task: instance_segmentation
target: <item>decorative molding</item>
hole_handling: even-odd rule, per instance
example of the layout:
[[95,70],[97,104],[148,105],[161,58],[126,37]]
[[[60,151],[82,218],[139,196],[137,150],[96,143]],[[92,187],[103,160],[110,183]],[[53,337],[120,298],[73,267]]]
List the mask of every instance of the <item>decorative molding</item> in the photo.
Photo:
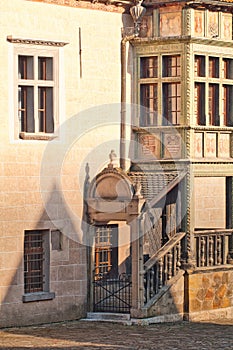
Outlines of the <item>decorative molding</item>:
[[126,11],[128,11],[129,7],[133,5],[133,1],[121,0],[91,0],[87,1],[79,0],[28,0],[26,1],[45,3],[53,5],[68,6],[66,7],[82,8],[86,9],[99,10],[108,12],[112,12],[123,13]]
[[228,132],[229,134],[233,132],[233,127],[221,126],[209,126],[211,125],[205,126],[197,125],[195,126],[190,126],[190,129],[196,131],[207,131],[205,132],[213,131],[217,132],[221,131]]
[[[191,87],[193,83],[192,81],[191,83],[191,74],[192,60],[191,45],[189,44],[187,45],[186,46],[186,58],[185,63],[186,67],[185,71],[186,77],[186,82],[183,87],[185,86],[186,94],[183,91],[183,96],[185,96],[185,101],[186,109],[183,105],[183,114],[188,125],[189,123],[190,125],[191,113]],[[186,135],[187,139],[186,146],[186,150],[187,156],[190,156],[190,132],[187,131]]]
[[193,171],[193,175],[196,177],[217,176],[222,176],[224,177],[229,176],[233,176],[233,161],[232,163],[208,163],[204,162],[206,163],[193,163],[192,169]]
[[35,45],[52,46],[58,47],[62,47],[68,44],[69,43],[64,42],[48,41],[36,39],[28,39],[18,38],[14,38],[11,36],[7,36],[7,41],[14,44],[20,44]]
[[192,21],[191,10],[188,8],[187,8],[184,10],[186,14],[186,20],[184,24],[184,28],[186,31],[186,33],[184,34],[189,35],[191,34],[191,25]]

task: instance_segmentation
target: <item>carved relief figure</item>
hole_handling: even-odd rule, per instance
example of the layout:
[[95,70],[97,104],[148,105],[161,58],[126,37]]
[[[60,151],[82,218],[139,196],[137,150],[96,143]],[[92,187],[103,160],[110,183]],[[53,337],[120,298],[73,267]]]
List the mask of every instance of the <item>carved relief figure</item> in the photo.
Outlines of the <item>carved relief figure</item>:
[[209,12],[208,23],[208,35],[212,37],[217,36],[218,36],[218,13],[216,12]]
[[216,155],[216,134],[207,134],[206,137],[206,156],[209,157],[207,156],[211,157],[215,157]]
[[194,31],[196,35],[200,36],[204,36],[204,13],[200,11],[195,11],[194,24]]
[[203,137],[202,133],[195,133],[195,140],[194,138],[195,145],[194,150],[195,148],[195,157],[203,157]]
[[231,40],[232,38],[232,17],[230,16],[224,16],[223,19],[223,36],[226,40],[227,39]]
[[176,36],[181,35],[181,13],[179,12],[175,12],[177,13],[162,13],[160,16],[160,35],[163,36]]

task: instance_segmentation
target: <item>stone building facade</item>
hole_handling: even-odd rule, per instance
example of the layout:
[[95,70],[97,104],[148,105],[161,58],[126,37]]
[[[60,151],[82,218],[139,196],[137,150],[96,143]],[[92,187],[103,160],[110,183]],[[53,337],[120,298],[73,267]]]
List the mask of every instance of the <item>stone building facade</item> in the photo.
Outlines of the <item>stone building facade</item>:
[[0,200],[1,209],[0,234],[0,327],[77,319],[103,312],[126,313],[130,317],[140,319],[149,318],[151,322],[182,319],[197,320],[233,316],[233,279],[232,178],[233,174],[232,145],[233,44],[232,37],[232,4],[226,1],[178,2],[146,0],[143,4],[118,1],[13,0],[9,2],[1,1],[1,120]]

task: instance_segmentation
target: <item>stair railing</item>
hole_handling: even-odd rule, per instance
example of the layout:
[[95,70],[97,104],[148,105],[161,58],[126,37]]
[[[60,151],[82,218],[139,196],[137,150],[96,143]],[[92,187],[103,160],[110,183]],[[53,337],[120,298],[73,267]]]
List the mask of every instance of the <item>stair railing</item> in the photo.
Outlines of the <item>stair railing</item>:
[[185,232],[178,232],[162,247],[144,264],[144,305],[150,300],[157,294],[158,294],[162,287],[166,285],[171,278],[177,275],[180,269],[181,265],[181,242],[185,235]]

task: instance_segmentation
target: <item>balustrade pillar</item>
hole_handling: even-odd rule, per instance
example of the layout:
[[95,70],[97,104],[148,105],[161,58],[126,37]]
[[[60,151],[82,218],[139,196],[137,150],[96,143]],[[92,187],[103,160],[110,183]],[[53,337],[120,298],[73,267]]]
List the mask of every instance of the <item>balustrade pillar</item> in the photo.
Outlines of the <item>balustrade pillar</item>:
[[132,300],[131,317],[140,317],[140,310],[144,303],[144,296],[143,263],[143,249],[142,238],[140,234],[140,224],[139,219],[135,216],[129,223],[130,227],[131,239],[131,245],[132,267]]
[[229,252],[227,258],[227,262],[228,264],[232,264],[233,266],[233,232],[229,237]]

